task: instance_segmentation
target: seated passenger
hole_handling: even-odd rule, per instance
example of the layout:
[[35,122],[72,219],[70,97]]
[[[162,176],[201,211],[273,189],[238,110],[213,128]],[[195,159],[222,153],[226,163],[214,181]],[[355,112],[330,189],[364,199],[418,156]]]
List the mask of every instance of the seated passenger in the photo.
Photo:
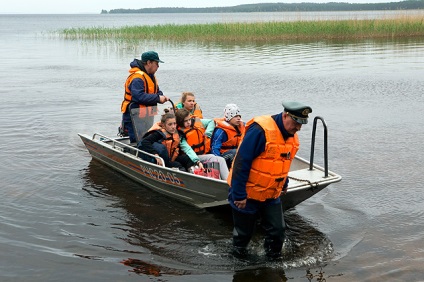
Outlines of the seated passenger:
[[222,156],[226,161],[228,168],[230,168],[238,147],[241,142],[243,133],[245,132],[245,125],[241,118],[240,111],[239,107],[235,104],[227,104],[224,109],[224,118],[215,118],[214,120],[216,125],[213,133],[211,139],[211,153],[217,156]]
[[214,162],[219,163],[220,175],[220,179],[226,180],[228,176],[229,172],[224,158],[209,153],[210,149],[210,138],[215,127],[214,120],[210,119],[201,119],[197,117],[191,116],[188,110],[184,109],[179,109],[175,112],[178,130],[180,131],[187,143],[193,150],[198,156],[201,162]]
[[203,114],[201,109],[199,105],[195,102],[195,97],[194,93],[190,92],[183,92],[182,95],[180,102],[176,105],[176,109],[180,109],[184,108],[188,110],[190,112],[191,116],[193,116],[197,117],[201,119],[203,118]]
[[[196,154],[187,144],[183,150],[185,154],[180,154],[181,141],[181,137],[176,129],[176,123],[175,114],[168,112],[161,116],[161,121],[153,125],[138,144],[138,148],[148,153],[161,157],[164,161],[166,167],[175,167],[186,172],[192,166],[197,165],[203,170],[203,166]],[[145,155],[142,155],[143,159],[159,165],[163,165],[160,159]]]

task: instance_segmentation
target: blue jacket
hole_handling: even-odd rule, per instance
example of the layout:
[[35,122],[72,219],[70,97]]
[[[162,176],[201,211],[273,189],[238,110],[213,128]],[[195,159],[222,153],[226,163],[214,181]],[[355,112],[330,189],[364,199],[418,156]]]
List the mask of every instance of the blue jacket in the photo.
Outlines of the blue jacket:
[[213,134],[213,138],[211,141],[211,153],[217,156],[221,156],[220,150],[222,146],[222,143],[225,143],[228,139],[227,133],[222,129],[220,128],[215,128],[215,132]]
[[[234,162],[232,170],[232,178],[231,185],[229,192],[228,200],[232,208],[244,213],[256,213],[259,208],[263,205],[279,204],[281,202],[280,198],[270,200],[263,202],[248,199],[244,209],[237,208],[234,204],[234,200],[243,200],[247,198],[246,185],[253,160],[261,154],[265,149],[266,138],[263,129],[256,123],[254,123],[246,129],[244,138],[238,149]],[[284,139],[292,136],[284,128],[282,118],[282,114],[272,115],[282,134]],[[285,189],[288,184],[288,177],[284,186]]]

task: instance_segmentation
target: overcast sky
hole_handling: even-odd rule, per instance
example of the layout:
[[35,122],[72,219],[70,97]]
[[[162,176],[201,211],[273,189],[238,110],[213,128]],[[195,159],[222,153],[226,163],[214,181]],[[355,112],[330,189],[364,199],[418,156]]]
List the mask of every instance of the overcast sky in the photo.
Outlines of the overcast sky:
[[228,0],[224,1],[202,0],[186,0],[182,1],[168,0],[137,0],[139,1],[131,0],[38,0],[1,0],[0,5],[0,14],[67,14],[90,13],[99,14],[103,8],[105,10],[119,9],[117,8],[132,9],[163,7],[210,7],[233,6],[243,4],[266,3],[292,3],[311,2],[318,3],[337,2],[360,3],[374,3],[397,2],[402,1],[400,0],[314,0],[281,0],[277,1],[269,0]]

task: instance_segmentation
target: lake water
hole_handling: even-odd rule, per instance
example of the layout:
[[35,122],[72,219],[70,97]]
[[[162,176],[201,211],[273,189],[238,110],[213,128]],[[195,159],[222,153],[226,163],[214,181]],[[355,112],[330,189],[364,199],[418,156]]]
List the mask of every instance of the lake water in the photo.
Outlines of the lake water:
[[[374,18],[389,17],[400,12],[351,12],[345,13],[188,14],[116,15],[0,15],[0,120],[1,124],[0,255],[0,281],[338,281],[423,281],[424,194],[423,175],[424,127],[424,38],[389,40],[336,41],[224,44],[217,43],[121,42],[65,40],[51,34],[55,30],[71,27],[115,26],[143,24],[313,19]],[[76,133],[116,135],[121,116],[119,110],[130,60],[147,50],[156,50],[163,61],[157,74],[162,90],[176,102],[182,91],[194,91],[206,117],[220,117],[226,103],[238,103],[245,121],[256,115],[279,113],[282,100],[300,100],[312,105],[313,116],[324,116],[329,130],[329,168],[343,176],[342,182],[334,184],[285,214],[288,228],[283,261],[268,262],[263,259],[262,236],[258,233],[250,244],[254,256],[247,261],[239,261],[230,255],[232,224],[228,210],[199,210],[154,193],[91,159]],[[300,133],[301,145],[299,156],[309,158],[311,125],[306,125]],[[322,144],[319,131],[315,161],[322,164]]]

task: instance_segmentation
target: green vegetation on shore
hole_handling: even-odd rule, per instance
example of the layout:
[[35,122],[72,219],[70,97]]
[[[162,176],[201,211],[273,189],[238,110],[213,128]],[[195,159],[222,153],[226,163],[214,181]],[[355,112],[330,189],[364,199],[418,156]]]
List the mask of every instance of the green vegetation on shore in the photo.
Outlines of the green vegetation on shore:
[[424,16],[401,16],[391,19],[365,20],[327,20],[311,21],[277,22],[235,23],[191,24],[181,25],[169,24],[149,26],[128,26],[116,28],[95,27],[91,28],[73,28],[60,31],[61,35],[68,39],[107,39],[140,40],[144,39],[153,40],[196,41],[232,41],[236,42],[247,41],[272,41],[296,39],[346,39],[379,38],[424,37]]

